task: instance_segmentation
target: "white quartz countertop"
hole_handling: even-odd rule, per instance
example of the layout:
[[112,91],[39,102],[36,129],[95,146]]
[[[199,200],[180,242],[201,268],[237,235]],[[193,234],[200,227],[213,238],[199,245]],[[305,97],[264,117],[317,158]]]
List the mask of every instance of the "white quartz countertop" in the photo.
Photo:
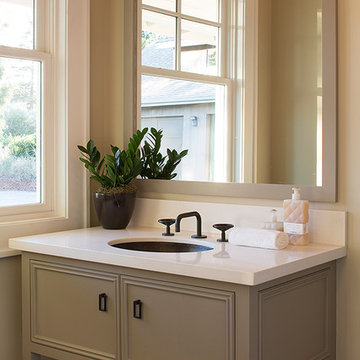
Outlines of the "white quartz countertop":
[[[311,243],[310,245],[301,247],[289,246],[283,250],[271,250],[239,246],[216,242],[217,236],[211,235],[205,240],[190,239],[190,233],[183,232],[171,237],[161,237],[161,229],[143,228],[129,228],[125,230],[105,230],[99,227],[91,228],[25,237],[10,239],[8,244],[11,249],[57,256],[87,261],[180,275],[247,285],[256,285],[346,256],[346,246],[341,246]],[[213,247],[213,250],[195,253],[163,253],[143,252],[119,249],[108,245],[109,240],[129,241],[134,237],[142,239],[158,237],[165,241],[188,242],[203,244]]]

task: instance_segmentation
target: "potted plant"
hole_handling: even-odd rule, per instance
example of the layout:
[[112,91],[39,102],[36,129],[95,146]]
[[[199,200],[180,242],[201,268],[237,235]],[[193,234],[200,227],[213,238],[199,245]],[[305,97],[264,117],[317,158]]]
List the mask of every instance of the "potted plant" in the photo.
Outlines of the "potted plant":
[[139,147],[148,129],[146,127],[143,131],[138,130],[130,139],[127,150],[121,150],[117,147],[111,145],[112,154],[106,154],[103,158],[91,139],[86,146],[77,145],[82,154],[80,159],[91,174],[91,178],[99,183],[100,187],[93,195],[94,204],[97,215],[102,226],[106,229],[125,229],[131,218],[134,208],[136,191],[136,187],[131,183],[133,179],[140,175],[143,169],[143,162]]
[[155,128],[151,128],[147,138],[144,142],[141,151],[143,163],[143,167],[140,175],[142,178],[153,179],[159,179],[170,180],[176,177],[178,175],[174,171],[181,161],[182,158],[188,154],[188,150],[184,150],[179,153],[174,149],[173,150],[167,149],[167,155],[163,156],[160,152],[161,143],[163,135],[162,129],[156,130]]

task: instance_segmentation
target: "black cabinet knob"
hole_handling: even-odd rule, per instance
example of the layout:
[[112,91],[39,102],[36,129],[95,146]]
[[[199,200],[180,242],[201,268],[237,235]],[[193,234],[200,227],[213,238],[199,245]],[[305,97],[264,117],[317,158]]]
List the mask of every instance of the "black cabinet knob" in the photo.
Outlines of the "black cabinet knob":
[[136,319],[142,319],[142,304],[141,300],[136,300],[134,301],[133,302],[133,317]]
[[99,311],[104,312],[108,311],[107,310],[107,297],[106,293],[101,293],[100,295],[99,293],[99,298],[98,305]]
[[223,242],[228,242],[228,240],[226,238],[225,232],[230,229],[234,227],[234,225],[230,224],[214,224],[213,227],[218,230],[221,231],[221,239],[219,239],[216,241]]
[[170,226],[174,224],[175,223],[175,219],[159,219],[158,222],[166,226],[166,232],[161,234],[164,236],[174,236],[174,233],[171,233],[170,228]]

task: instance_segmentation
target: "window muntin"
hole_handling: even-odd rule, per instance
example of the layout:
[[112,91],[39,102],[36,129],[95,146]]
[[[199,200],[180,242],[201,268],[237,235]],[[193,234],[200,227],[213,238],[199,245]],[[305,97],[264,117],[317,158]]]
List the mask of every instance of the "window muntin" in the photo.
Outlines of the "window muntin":
[[34,16],[34,0],[20,0],[16,1],[10,0],[0,0],[0,45],[20,48],[33,49],[35,41],[34,40],[34,23],[35,25]]
[[[177,1],[176,12],[148,6],[149,2],[144,0],[142,4],[142,27],[140,31],[142,43],[141,78],[141,123],[139,127],[153,127],[164,130],[164,145],[162,151],[166,155],[166,147],[190,151],[177,170],[179,180],[228,181],[231,175],[231,166],[228,155],[230,147],[228,139],[230,130],[228,117],[230,104],[229,95],[231,91],[230,80],[223,75],[228,73],[228,69],[222,66],[227,39],[223,31],[225,20],[220,17],[219,6],[227,0],[206,2],[206,5],[211,8],[200,14],[197,7],[183,1]],[[176,30],[174,36],[166,38],[159,36],[144,25],[144,14],[146,19],[157,16],[159,20],[156,24],[157,29],[173,28],[166,24],[165,19],[172,18],[176,20]],[[167,48],[167,55],[172,54],[173,58],[158,56],[156,61],[149,56],[148,49],[144,50],[144,42],[148,41],[149,47]],[[153,35],[150,41],[144,38],[150,31]],[[186,14],[180,9],[187,9]]]

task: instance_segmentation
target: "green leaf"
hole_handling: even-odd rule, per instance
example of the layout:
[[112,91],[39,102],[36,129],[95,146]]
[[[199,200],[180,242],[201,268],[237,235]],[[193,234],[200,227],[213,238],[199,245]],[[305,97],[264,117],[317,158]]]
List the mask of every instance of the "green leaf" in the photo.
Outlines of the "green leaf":
[[80,145],[77,145],[78,149],[82,152],[87,153],[87,149],[84,147]]
[[93,150],[94,146],[94,142],[90,139],[88,143],[87,144],[87,149],[90,154]]
[[84,158],[79,158],[80,161],[86,164],[90,164],[88,160]]

